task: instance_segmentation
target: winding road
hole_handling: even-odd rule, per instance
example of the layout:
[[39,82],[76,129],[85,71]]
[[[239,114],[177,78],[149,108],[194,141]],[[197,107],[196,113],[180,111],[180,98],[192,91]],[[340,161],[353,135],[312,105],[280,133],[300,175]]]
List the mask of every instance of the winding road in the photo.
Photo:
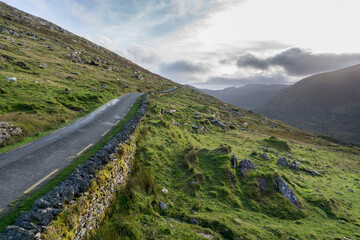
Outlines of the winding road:
[[19,148],[0,155],[0,211],[7,209],[9,204],[13,201],[41,186],[63,169],[70,164],[79,156],[84,152],[89,149],[105,136],[113,127],[119,123],[128,112],[137,99],[143,93],[129,93],[106,104],[90,114],[64,128],[58,130]]

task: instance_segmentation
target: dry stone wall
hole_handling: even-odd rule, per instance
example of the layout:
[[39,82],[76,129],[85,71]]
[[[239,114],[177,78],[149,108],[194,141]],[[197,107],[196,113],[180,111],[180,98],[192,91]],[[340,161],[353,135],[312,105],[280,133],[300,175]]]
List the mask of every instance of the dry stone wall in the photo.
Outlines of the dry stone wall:
[[47,193],[35,201],[31,210],[19,216],[14,226],[8,226],[0,236],[0,240],[13,240],[20,239],[24,240],[43,239],[83,239],[87,237],[91,231],[97,227],[105,217],[106,211],[115,197],[116,192],[125,185],[128,173],[130,172],[136,148],[136,129],[146,112],[146,94],[144,94],[138,111],[116,136],[110,139],[107,144],[87,161],[75,169],[73,173],[51,191]]

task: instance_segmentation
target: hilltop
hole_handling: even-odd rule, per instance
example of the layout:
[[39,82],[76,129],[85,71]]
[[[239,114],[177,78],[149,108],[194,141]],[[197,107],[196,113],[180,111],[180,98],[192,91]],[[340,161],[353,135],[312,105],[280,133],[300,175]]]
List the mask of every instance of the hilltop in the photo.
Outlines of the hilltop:
[[315,131],[323,134],[327,134],[344,141],[360,144],[360,65],[356,65],[351,67],[335,71],[314,75],[300,81],[288,88],[282,91],[262,106],[255,110],[286,122],[292,125],[303,129]]

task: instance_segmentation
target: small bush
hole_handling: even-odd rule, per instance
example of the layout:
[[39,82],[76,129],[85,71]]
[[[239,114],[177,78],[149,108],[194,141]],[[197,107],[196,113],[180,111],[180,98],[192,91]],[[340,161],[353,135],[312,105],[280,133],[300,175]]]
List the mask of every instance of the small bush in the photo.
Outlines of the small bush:
[[258,154],[256,150],[252,150],[252,151],[250,155],[251,156],[257,156]]
[[189,170],[193,172],[194,170],[194,165],[198,160],[198,152],[196,151],[194,145],[190,143],[185,149],[183,155],[183,165]]
[[287,142],[278,138],[274,136],[270,136],[272,137],[263,140],[267,147],[271,147],[276,149],[280,151],[291,151],[291,149]]

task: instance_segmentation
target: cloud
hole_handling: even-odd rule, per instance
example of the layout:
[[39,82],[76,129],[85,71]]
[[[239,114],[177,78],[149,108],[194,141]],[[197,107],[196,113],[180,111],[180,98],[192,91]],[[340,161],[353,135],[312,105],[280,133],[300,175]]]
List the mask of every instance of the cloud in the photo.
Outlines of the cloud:
[[192,74],[199,73],[204,73],[209,71],[209,68],[202,64],[197,63],[193,63],[189,61],[183,60],[179,60],[168,64],[163,64],[160,69],[161,72],[166,74],[166,73],[170,74],[183,73],[188,73]]
[[260,58],[252,54],[247,54],[242,56],[237,59],[237,66],[241,68],[253,68],[261,70],[266,70],[272,67],[281,67],[285,70],[287,74],[294,76],[304,76],[346,67],[360,63],[360,53],[354,53],[351,54],[347,53],[342,54],[328,53],[313,53],[309,50],[298,48],[291,48],[272,56],[265,58]]
[[160,57],[154,49],[146,46],[140,45],[135,45],[137,46],[133,46],[126,50],[128,52],[124,55],[129,58],[135,62],[145,64],[158,64],[160,61]]
[[254,67],[254,68],[263,70],[268,68],[270,65],[268,61],[260,59],[251,54],[248,54],[241,57],[237,60],[237,65],[240,67]]
[[201,77],[209,73],[210,70],[207,65],[206,65],[202,63],[194,63],[190,61],[186,60],[178,60],[168,63],[162,63],[159,68],[159,73],[164,76],[172,80],[183,84],[201,81]]

